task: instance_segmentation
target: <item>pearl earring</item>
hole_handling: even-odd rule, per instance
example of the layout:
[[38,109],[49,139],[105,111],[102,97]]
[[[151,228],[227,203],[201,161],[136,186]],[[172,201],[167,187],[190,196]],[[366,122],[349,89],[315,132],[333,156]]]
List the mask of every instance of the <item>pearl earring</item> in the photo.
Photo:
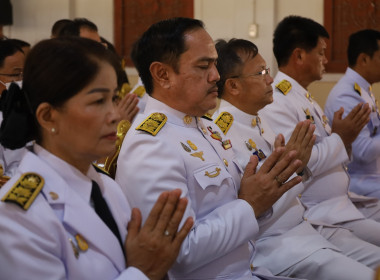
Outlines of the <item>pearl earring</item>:
[[56,132],[56,130],[53,126],[53,128],[51,128],[51,132],[54,133]]

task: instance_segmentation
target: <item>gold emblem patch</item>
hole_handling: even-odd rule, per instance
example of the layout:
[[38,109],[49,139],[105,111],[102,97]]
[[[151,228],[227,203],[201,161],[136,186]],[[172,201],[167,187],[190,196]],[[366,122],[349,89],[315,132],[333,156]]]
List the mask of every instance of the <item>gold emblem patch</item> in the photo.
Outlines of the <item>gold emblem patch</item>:
[[285,95],[287,95],[290,90],[291,90],[292,86],[290,82],[286,80],[283,80],[277,84],[276,87],[278,89]]
[[137,87],[132,93],[136,94],[140,99],[146,92],[145,87],[141,85]]
[[30,206],[41,190],[44,184],[44,180],[39,174],[33,173],[24,173],[2,199],[3,202],[11,202],[17,204],[25,210],[27,210]]
[[136,129],[136,130],[140,130],[145,131],[149,133],[154,136],[156,135],[165,124],[167,120],[167,118],[165,114],[161,113],[153,113],[140,124]]
[[232,126],[233,121],[233,117],[230,113],[226,112],[222,112],[215,121],[215,124],[220,128],[222,132],[226,135],[226,134],[231,126]]
[[356,83],[354,85],[354,89],[361,97],[361,90],[360,86]]

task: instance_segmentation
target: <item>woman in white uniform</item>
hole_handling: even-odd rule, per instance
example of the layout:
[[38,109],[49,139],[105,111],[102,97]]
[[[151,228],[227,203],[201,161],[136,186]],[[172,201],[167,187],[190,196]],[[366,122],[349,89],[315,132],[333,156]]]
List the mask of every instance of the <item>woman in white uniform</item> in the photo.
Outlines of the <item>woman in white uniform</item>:
[[[40,42],[31,51],[25,64],[23,90],[15,85],[11,86],[6,101],[9,105],[4,113],[4,124],[1,128],[0,135],[8,135],[2,143],[5,147],[14,141],[28,142],[35,139],[35,144],[27,152],[20,163],[17,173],[0,190],[0,279],[162,279],[178,254],[179,249],[193,222],[190,218],[177,230],[188,201],[180,198],[180,191],[165,192],[158,199],[145,224],[141,228],[141,215],[139,209],[131,209],[120,188],[112,179],[96,170],[91,163],[113,151],[116,138],[116,128],[119,118],[114,102],[116,98],[117,85],[115,68],[117,64],[103,46],[85,38],[59,38]],[[9,128],[17,128],[16,133],[9,133]]]

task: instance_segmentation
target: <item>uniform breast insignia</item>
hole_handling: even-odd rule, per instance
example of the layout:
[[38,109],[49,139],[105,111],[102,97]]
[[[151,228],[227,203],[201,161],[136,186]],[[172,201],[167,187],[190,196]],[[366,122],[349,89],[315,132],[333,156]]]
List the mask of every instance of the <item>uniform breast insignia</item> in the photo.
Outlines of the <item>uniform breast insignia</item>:
[[218,176],[220,173],[221,169],[217,167],[218,168],[214,169],[216,170],[210,173],[207,171],[205,171],[205,176],[210,177],[208,178],[213,178]]
[[25,210],[27,210],[33,202],[41,190],[44,185],[44,179],[39,175],[35,173],[25,173],[21,175],[21,176],[13,186],[6,194],[2,199],[3,202],[11,202],[17,204]]
[[207,113],[201,117],[210,121],[213,121],[212,116],[211,114]]
[[204,161],[203,155],[203,151],[199,151],[201,152],[196,152],[192,154],[190,154],[191,156],[199,158],[203,161]]
[[161,113],[153,113],[140,124],[136,129],[136,130],[140,130],[145,131],[149,133],[154,136],[156,135],[165,124],[167,120],[167,118],[165,114]]
[[291,83],[288,81],[284,79],[285,80],[283,80],[276,85],[276,88],[280,91],[285,95],[287,95],[291,89],[292,87]]
[[220,128],[222,132],[226,135],[229,129],[232,125],[233,121],[234,120],[232,115],[230,113],[226,112],[222,112],[217,118],[215,121],[215,124]]
[[361,90],[360,86],[356,83],[354,85],[354,89],[361,97]]
[[311,120],[312,123],[315,124],[314,118],[311,114],[309,108],[305,108],[307,109],[303,109],[305,114],[305,116],[307,120]]
[[137,95],[140,99],[146,92],[145,87],[141,85],[137,87],[132,93]]
[[[191,153],[193,151],[197,151],[198,149],[198,148],[194,143],[189,140],[186,141],[187,145],[180,141],[181,145],[186,152]],[[204,161],[203,155],[203,151],[198,151],[200,152],[197,152],[190,154],[191,156],[196,157]]]
[[211,136],[212,138],[221,142],[224,149],[226,150],[231,148],[232,146],[231,142],[228,138],[228,140],[223,140],[219,132],[217,131],[213,131],[211,126],[208,126],[207,128],[211,134]]
[[310,101],[313,105],[314,97],[308,92],[307,91],[305,95],[306,97],[309,101],[309,103]]
[[260,149],[258,149],[256,143],[251,139],[247,140],[249,141],[245,141],[246,146],[249,151],[255,150],[254,151],[252,154],[257,156],[259,160],[260,161],[266,158],[266,156],[264,152]]
[[76,242],[77,240],[78,247],[80,250],[84,252],[88,250],[89,247],[87,242],[85,238],[80,234],[76,234],[75,237]]

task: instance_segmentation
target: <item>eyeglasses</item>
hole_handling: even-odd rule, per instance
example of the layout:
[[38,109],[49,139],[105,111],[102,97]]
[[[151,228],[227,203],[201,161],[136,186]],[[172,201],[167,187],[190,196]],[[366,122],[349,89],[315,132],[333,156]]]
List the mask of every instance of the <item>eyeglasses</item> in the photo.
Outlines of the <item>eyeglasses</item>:
[[21,73],[11,73],[13,74],[0,73],[0,76],[6,76],[8,77],[22,79],[23,77],[23,72],[19,72]]
[[253,74],[242,75],[238,75],[230,77],[231,78],[239,78],[256,77],[264,77],[266,75],[270,74],[270,69],[269,67],[265,69],[264,69],[261,71],[257,73]]

